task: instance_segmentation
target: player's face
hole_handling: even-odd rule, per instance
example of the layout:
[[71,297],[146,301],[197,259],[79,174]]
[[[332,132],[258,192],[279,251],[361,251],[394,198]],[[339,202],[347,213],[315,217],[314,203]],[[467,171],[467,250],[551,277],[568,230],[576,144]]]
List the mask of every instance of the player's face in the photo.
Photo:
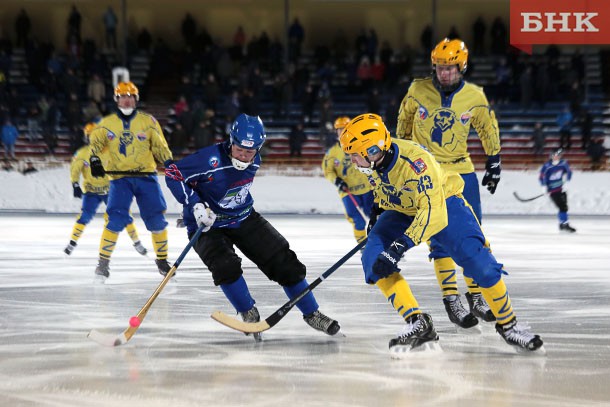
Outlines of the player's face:
[[119,108],[135,108],[136,106],[136,100],[135,96],[131,95],[119,95],[118,97],[117,104]]
[[369,162],[363,157],[360,154],[354,153],[349,155],[352,163],[361,168],[369,168],[372,164]]
[[245,149],[233,144],[231,148],[231,153],[232,157],[240,161],[247,163],[251,162],[256,154],[256,150],[249,149]]
[[456,84],[461,78],[461,74],[459,73],[457,65],[436,65],[435,69],[437,78],[440,84],[444,86],[450,86]]

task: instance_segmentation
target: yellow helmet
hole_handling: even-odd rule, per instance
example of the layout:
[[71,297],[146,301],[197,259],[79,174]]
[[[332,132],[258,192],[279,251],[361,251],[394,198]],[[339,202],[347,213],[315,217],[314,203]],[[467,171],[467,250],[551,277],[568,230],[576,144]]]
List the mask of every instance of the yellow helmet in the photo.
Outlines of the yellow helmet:
[[93,130],[96,126],[96,124],[91,122],[85,125],[83,129],[84,134],[88,137]]
[[467,68],[468,54],[468,50],[464,42],[459,39],[455,39],[451,40],[447,38],[438,43],[431,53],[432,66],[441,65],[457,65],[461,74],[465,73]]
[[117,84],[114,90],[114,97],[116,101],[120,95],[121,96],[124,95],[135,96],[137,102],[139,99],[139,92],[137,87],[131,82],[121,82]]
[[390,148],[391,142],[391,136],[380,116],[372,113],[367,113],[355,117],[350,121],[344,129],[340,137],[340,144],[343,150],[347,154],[358,154],[368,159],[368,155],[372,155],[382,151],[386,151]]
[[346,116],[341,116],[336,119],[334,123],[334,128],[337,129],[341,129],[346,127],[350,120],[350,118]]

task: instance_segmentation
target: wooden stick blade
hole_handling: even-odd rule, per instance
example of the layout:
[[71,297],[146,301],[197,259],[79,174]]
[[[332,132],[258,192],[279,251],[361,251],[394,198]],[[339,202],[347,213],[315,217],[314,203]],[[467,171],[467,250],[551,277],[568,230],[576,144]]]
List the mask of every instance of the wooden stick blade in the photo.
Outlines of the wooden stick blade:
[[245,333],[259,333],[267,330],[271,328],[271,327],[266,321],[262,321],[253,323],[249,323],[241,321],[226,314],[221,311],[215,311],[211,314],[211,318],[224,325],[235,330]]

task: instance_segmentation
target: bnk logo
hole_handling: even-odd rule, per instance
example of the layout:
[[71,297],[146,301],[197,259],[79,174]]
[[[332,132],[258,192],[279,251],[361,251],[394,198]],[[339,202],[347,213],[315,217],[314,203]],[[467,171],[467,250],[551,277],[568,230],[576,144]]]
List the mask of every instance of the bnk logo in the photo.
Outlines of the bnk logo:
[[521,13],[523,23],[522,32],[538,32],[542,31],[547,32],[597,32],[600,30],[590,21],[600,14],[595,12],[587,13],[525,13]]
[[532,45],[539,44],[610,44],[610,1],[606,0],[510,0],[510,44],[528,53],[532,53]]

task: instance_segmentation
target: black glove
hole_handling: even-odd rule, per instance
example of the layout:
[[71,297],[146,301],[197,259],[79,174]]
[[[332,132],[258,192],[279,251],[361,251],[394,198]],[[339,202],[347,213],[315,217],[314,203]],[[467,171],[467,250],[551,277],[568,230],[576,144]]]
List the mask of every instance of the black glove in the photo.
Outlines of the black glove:
[[398,264],[404,253],[412,244],[407,237],[403,235],[394,241],[388,248],[378,255],[378,257],[374,264],[372,269],[374,273],[382,278],[388,277],[392,274],[400,271]]
[[335,185],[336,185],[339,191],[344,192],[349,192],[349,188],[346,182],[341,179],[342,178],[337,177],[335,181]]
[[98,156],[94,155],[92,155],[89,162],[90,164],[91,175],[96,178],[104,177],[106,174],[102,164],[101,160]]
[[369,220],[366,231],[368,235],[375,224],[379,215],[384,212],[384,209],[382,209],[376,204],[374,204],[371,209]]
[[78,182],[75,182],[72,184],[73,188],[73,196],[76,198],[82,198],[83,193],[81,188],[80,187]]
[[500,154],[492,156],[488,156],[485,168],[486,170],[482,180],[482,186],[486,186],[488,190],[491,194],[494,194],[497,187],[497,184],[500,182],[501,164]]

